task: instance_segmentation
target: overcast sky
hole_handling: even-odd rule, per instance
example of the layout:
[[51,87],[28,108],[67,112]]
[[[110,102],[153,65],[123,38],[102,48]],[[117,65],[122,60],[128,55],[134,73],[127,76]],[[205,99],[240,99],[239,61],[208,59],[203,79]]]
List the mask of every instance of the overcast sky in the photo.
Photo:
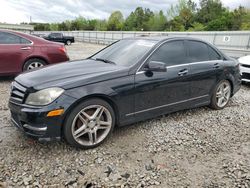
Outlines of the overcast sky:
[[[175,4],[179,1],[175,0],[0,0],[0,22],[12,23],[29,22],[31,16],[33,22],[60,22],[68,19],[69,20],[76,18],[80,15],[86,18],[93,19],[91,18],[105,19],[109,17],[110,13],[116,10],[119,10],[126,16],[137,7],[141,6],[145,8],[149,8],[154,11],[163,10],[165,13],[169,7],[173,4]],[[231,9],[238,7],[240,5],[250,8],[250,0],[222,0],[225,6]],[[200,0],[195,0],[196,3]]]

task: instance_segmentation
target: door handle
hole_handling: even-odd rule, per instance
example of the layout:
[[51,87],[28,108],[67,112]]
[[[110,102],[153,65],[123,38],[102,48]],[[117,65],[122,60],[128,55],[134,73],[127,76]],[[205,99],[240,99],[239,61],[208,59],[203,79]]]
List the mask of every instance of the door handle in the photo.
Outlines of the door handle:
[[19,49],[24,50],[30,50],[32,48],[30,47],[22,47]]
[[213,67],[214,69],[218,69],[220,67],[219,63],[215,63]]
[[186,69],[182,69],[184,70],[180,70],[178,73],[179,76],[182,76],[187,74],[188,72],[188,70]]

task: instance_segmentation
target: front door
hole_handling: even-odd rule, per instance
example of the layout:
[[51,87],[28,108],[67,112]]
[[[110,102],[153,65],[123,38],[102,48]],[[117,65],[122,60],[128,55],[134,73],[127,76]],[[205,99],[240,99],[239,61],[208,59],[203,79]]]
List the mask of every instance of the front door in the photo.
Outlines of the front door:
[[[183,40],[176,40],[174,41],[170,41],[163,44],[157,49],[147,61],[142,69],[137,72],[135,76],[135,111],[133,115],[140,119],[140,117],[144,119],[147,118],[177,110],[185,107],[186,103],[190,97],[190,86],[189,73],[190,69],[189,64],[186,63],[186,52]],[[162,62],[166,64],[167,72],[159,72],[143,71],[143,68],[147,66],[150,61],[155,61]]]

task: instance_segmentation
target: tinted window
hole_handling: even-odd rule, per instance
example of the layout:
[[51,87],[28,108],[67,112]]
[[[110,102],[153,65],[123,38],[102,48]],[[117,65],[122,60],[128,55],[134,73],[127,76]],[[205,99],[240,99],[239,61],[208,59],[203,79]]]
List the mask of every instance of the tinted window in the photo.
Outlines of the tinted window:
[[209,61],[210,59],[208,51],[208,46],[204,43],[197,41],[188,41],[187,43],[187,47],[189,52],[189,56],[188,61],[191,62],[192,62]]
[[28,40],[24,38],[21,38],[20,36],[20,43],[23,44],[29,44],[32,43]]
[[0,44],[20,44],[20,37],[17,36],[12,34],[1,32],[0,33]]
[[127,39],[125,40],[121,40],[115,43],[101,51],[92,57],[92,59],[94,59],[99,58],[108,60],[113,62],[117,64],[118,65],[126,66],[130,66],[138,62],[157,42],[158,41],[148,40],[137,40],[133,39],[131,40]]
[[28,40],[21,37],[17,36],[13,34],[2,32],[0,32],[0,44],[28,44],[32,43]]
[[62,34],[60,33],[53,33],[49,35],[52,37],[57,38],[61,38],[62,36]]
[[208,47],[208,48],[210,60],[217,60],[221,59],[221,57],[214,49],[209,46]]
[[171,41],[173,42],[168,42],[159,47],[150,58],[149,60],[152,61],[157,61],[166,63],[168,66],[182,64],[186,62],[186,52],[184,46],[183,41]]

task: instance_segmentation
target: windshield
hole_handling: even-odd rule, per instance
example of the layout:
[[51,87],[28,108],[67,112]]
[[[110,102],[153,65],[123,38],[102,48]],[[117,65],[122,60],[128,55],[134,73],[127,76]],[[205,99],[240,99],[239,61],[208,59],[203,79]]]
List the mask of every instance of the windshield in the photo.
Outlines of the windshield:
[[143,40],[128,39],[124,40],[121,40],[108,47],[92,57],[90,58],[94,59],[99,60],[101,59],[106,61],[107,62],[112,62],[118,65],[125,66],[129,66],[133,65],[139,61],[145,53],[149,51],[157,42],[158,41],[148,40]]

